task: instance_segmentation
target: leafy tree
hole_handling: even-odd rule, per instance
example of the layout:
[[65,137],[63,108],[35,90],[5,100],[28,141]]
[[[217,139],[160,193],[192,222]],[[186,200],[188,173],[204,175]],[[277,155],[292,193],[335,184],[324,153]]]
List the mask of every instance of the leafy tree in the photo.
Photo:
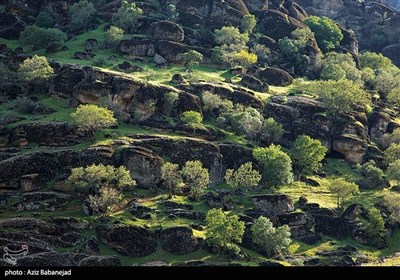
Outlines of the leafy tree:
[[185,65],[189,68],[191,68],[193,66],[199,65],[199,64],[203,59],[203,55],[197,51],[193,50],[188,51],[190,52],[184,53],[182,56],[184,62],[185,60]]
[[332,116],[334,119],[341,114],[351,113],[354,109],[354,107],[359,106],[365,109],[371,104],[371,96],[366,92],[358,85],[351,81],[347,80],[340,80],[338,81],[325,81],[317,82],[306,85],[301,85],[297,87],[298,91],[307,93],[317,95],[319,99],[323,102],[327,109],[328,114]]
[[334,80],[336,81],[341,80],[346,78],[346,73],[339,65],[333,64],[329,64],[323,68],[320,75],[323,80]]
[[384,172],[378,167],[377,167],[375,162],[371,160],[364,164],[358,166],[358,170],[362,176],[364,181],[369,185],[374,186],[381,187],[385,185]]
[[123,194],[119,190],[109,187],[105,187],[100,189],[99,193],[95,195],[89,195],[87,199],[92,210],[93,210],[94,214],[104,216],[109,216],[116,208],[120,204],[123,199]]
[[28,58],[25,60],[23,62],[20,66],[18,70],[19,73],[21,78],[26,81],[44,81],[49,79],[54,72],[53,68],[50,66],[48,62],[46,57],[34,55],[32,58]]
[[93,164],[84,168],[82,167],[74,168],[71,170],[71,174],[68,179],[68,183],[73,187],[79,189],[88,189],[90,188],[98,192],[102,188],[107,187],[117,189],[121,189],[126,186],[135,186],[136,182],[132,179],[128,170],[123,166],[116,168],[112,166],[108,165],[98,164],[100,165]]
[[232,66],[238,66],[238,65],[242,66],[246,68],[254,64],[256,64],[258,59],[256,54],[248,52],[248,51],[243,49],[237,52],[233,52],[231,56],[226,56],[226,61]]
[[386,149],[387,148],[392,144],[397,143],[395,144],[400,144],[400,128],[396,128],[392,133],[386,133],[380,138],[378,143],[384,148]]
[[52,45],[53,50],[63,45],[67,38],[66,34],[59,29],[51,28],[42,28],[35,25],[32,25],[25,28],[25,30],[20,33],[19,44],[24,47],[29,48],[34,51],[47,48]]
[[364,68],[368,67],[375,70],[379,69],[386,70],[386,71],[391,69],[392,67],[393,69],[393,64],[391,60],[380,53],[370,52],[368,51],[360,54],[360,59],[361,67]]
[[261,139],[266,142],[267,145],[270,145],[274,143],[279,143],[281,140],[284,134],[284,130],[283,125],[277,122],[274,118],[271,117],[265,120],[264,120],[261,131]]
[[263,178],[269,186],[275,187],[278,186],[291,183],[293,179],[292,168],[292,162],[290,158],[286,153],[282,151],[280,146],[271,144],[269,147],[263,148],[258,147],[253,150],[253,157],[264,165]]
[[69,11],[71,19],[69,26],[71,30],[76,30],[85,29],[91,21],[92,21],[96,14],[96,10],[94,6],[91,2],[89,2],[86,0],[82,0],[76,3],[75,3],[70,7]]
[[239,123],[240,127],[247,137],[252,141],[253,141],[257,140],[258,136],[263,124],[263,119],[262,115],[258,112],[256,111],[252,114],[248,111],[243,114],[243,115],[240,119]]
[[337,24],[332,20],[327,17],[309,16],[304,21],[305,24],[310,27],[311,31],[314,32],[318,45],[324,53],[338,46],[343,38],[343,34]]
[[291,237],[290,229],[288,225],[286,225],[275,228],[272,223],[268,218],[261,216],[256,221],[252,226],[251,229],[253,237],[253,242],[262,248],[267,253],[269,257],[272,257],[285,251],[286,251],[291,242],[290,235]]
[[129,1],[123,0],[120,7],[117,11],[113,16],[112,19],[112,23],[116,26],[124,30],[124,31],[129,33],[134,32],[137,26],[138,22],[138,20],[143,13],[143,10],[136,6],[136,3],[131,3],[127,2]]
[[244,46],[249,42],[249,38],[248,34],[244,33],[241,33],[239,29],[237,27],[229,26],[225,26],[220,29],[218,29],[214,30],[215,42],[219,45],[234,45],[243,47]]
[[347,201],[350,197],[358,193],[359,191],[359,186],[354,183],[348,182],[343,178],[339,178],[332,180],[329,185],[329,190],[335,195],[337,203],[337,208],[340,209],[343,207],[343,203]]
[[170,20],[174,20],[178,19],[179,15],[179,14],[176,9],[176,5],[175,5],[171,3],[172,4],[168,4],[166,8],[167,16],[168,19]]
[[245,33],[251,34],[256,26],[257,22],[256,17],[253,15],[246,15],[242,18],[241,23],[241,30],[244,34]]
[[170,197],[172,196],[183,183],[183,180],[179,170],[179,165],[167,162],[163,165],[162,170],[162,177],[164,181],[164,185],[165,185],[169,193]]
[[400,160],[400,144],[394,143],[390,145],[389,148],[384,151],[385,159],[385,163],[388,165],[395,162],[395,161]]
[[377,208],[373,207],[368,211],[368,219],[362,222],[365,227],[365,230],[369,238],[374,239],[375,239],[375,243],[379,239],[384,238],[386,234],[385,223],[383,217],[382,217],[380,212]]
[[206,225],[205,229],[207,238],[209,243],[221,247],[225,247],[233,243],[241,243],[244,234],[245,226],[243,221],[239,221],[239,217],[236,215],[228,215],[220,209],[212,209],[207,212],[206,217]]
[[400,75],[398,72],[397,74],[391,73],[384,71],[380,71],[376,76],[374,83],[374,89],[378,91],[378,92],[383,98],[387,98],[387,97],[389,93],[397,88],[400,88]]
[[75,112],[71,115],[73,118],[76,125],[82,130],[86,132],[88,138],[94,141],[95,139],[95,133],[100,129],[111,126],[117,124],[117,121],[112,111],[105,108],[96,106],[97,105],[90,104],[86,105],[80,105]]
[[400,182],[400,161],[399,159],[390,163],[387,169],[386,173],[389,180],[394,181],[397,183]]
[[390,214],[389,217],[391,223],[393,224],[400,223],[400,194],[392,192],[384,195],[384,202]]
[[387,96],[387,100],[388,102],[396,105],[400,104],[400,86],[391,90]]
[[0,62],[0,84],[3,84],[14,81],[16,77],[15,73],[9,69],[9,67],[2,62]]
[[202,116],[199,112],[193,111],[186,111],[182,113],[181,117],[181,121],[182,121],[190,125],[195,127],[201,125],[202,125]]
[[295,141],[291,150],[291,154],[294,165],[294,168],[301,176],[310,175],[317,171],[321,166],[321,162],[324,158],[327,152],[327,148],[321,144],[321,142],[306,135],[300,135]]
[[203,107],[203,111],[209,114],[214,116],[224,112],[229,112],[233,110],[234,106],[233,107],[233,102],[227,99],[224,99],[217,95],[207,91],[202,94]]
[[198,199],[204,192],[204,190],[210,182],[209,173],[207,169],[203,167],[202,163],[199,161],[187,161],[181,171],[181,174],[183,178],[185,185],[190,188],[190,194],[194,199]]
[[231,169],[226,170],[225,179],[228,184],[235,188],[252,187],[256,186],[260,183],[261,177],[260,173],[256,170],[254,170],[251,162],[246,162],[248,163],[243,164],[235,171]]
[[46,28],[53,28],[55,24],[54,20],[49,13],[45,12],[40,12],[36,18],[35,25],[39,27]]
[[21,97],[19,97],[15,100],[13,109],[19,112],[20,113],[27,114],[31,114],[35,112],[35,111],[40,105],[36,102],[29,98],[25,96]]
[[117,46],[123,38],[124,34],[124,31],[120,28],[115,26],[111,26],[105,33],[105,47],[108,48],[113,48]]

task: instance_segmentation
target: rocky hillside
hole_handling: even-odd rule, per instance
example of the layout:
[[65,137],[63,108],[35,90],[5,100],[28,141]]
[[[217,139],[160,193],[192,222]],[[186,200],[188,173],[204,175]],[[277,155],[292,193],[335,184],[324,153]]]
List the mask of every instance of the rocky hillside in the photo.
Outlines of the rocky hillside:
[[[18,266],[296,266],[331,266],[398,265],[400,208],[400,134],[399,103],[400,99],[399,38],[400,13],[382,3],[346,1],[166,0],[126,1],[118,0],[84,1],[64,0],[50,1],[0,0],[0,249],[20,250],[26,244],[30,252],[15,259]],[[14,264],[1,258],[1,267]]]

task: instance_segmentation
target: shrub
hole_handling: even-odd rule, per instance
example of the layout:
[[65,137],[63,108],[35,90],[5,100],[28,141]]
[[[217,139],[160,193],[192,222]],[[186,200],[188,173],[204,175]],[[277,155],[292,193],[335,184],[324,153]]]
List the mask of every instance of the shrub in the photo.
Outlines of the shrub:
[[399,103],[400,105],[400,86],[394,88],[388,93],[387,97],[387,101],[392,104],[398,106]]
[[280,145],[273,145],[273,144],[266,148],[262,148],[258,147],[253,150],[253,157],[257,160],[262,163],[264,167],[263,172],[263,178],[269,186],[274,187],[282,185],[291,183],[293,181],[292,166],[292,162],[290,158],[286,153],[282,151]]
[[376,77],[374,83],[375,87],[373,88],[376,90],[380,93],[383,98],[387,98],[387,97],[389,93],[397,88],[400,88],[400,74],[395,75],[391,73],[384,71],[383,71],[376,75]]
[[386,172],[387,174],[388,179],[392,181],[395,181],[396,183],[400,182],[400,161],[399,159],[390,163],[388,167]]
[[185,61],[185,65],[190,68],[193,66],[199,65],[199,64],[203,59],[203,55],[200,53],[194,50],[190,50],[189,52],[183,54],[182,57],[183,61]]
[[336,81],[341,80],[346,78],[346,73],[339,65],[333,64],[329,64],[323,68],[320,75],[322,79],[327,80],[334,80]]
[[207,212],[206,217],[206,225],[205,229],[207,238],[209,243],[221,247],[225,247],[229,245],[229,244],[240,243],[242,242],[245,226],[243,221],[239,221],[239,217],[236,215],[228,215],[221,210],[223,209],[212,209]]
[[176,5],[172,4],[168,4],[166,8],[167,16],[168,19],[171,20],[177,20],[179,16],[179,14],[176,9]]
[[378,70],[379,69],[386,70],[390,70],[393,66],[393,64],[391,60],[380,53],[371,52],[367,51],[368,52],[361,53],[359,57],[360,57],[360,59],[361,67],[364,68],[368,67],[372,69]]
[[267,144],[265,145],[270,145],[274,143],[279,143],[281,140],[284,134],[284,130],[283,125],[279,123],[274,119],[271,117],[263,121],[263,123],[261,133],[261,139]]
[[338,46],[343,38],[343,34],[337,24],[332,20],[327,17],[309,16],[304,21],[305,24],[309,26],[312,32],[314,32],[318,45],[324,53]]
[[253,238],[253,242],[257,245],[268,254],[268,257],[272,257],[276,255],[286,251],[291,242],[290,235],[291,237],[290,229],[288,225],[286,225],[275,228],[272,223],[268,218],[261,216],[256,221],[251,227]]
[[395,162],[395,161],[400,160],[400,144],[394,143],[390,145],[389,148],[384,151],[385,159],[385,164],[388,165]]
[[74,123],[82,130],[87,134],[88,139],[95,140],[95,133],[99,130],[103,128],[111,126],[117,124],[117,120],[114,118],[114,114],[111,110],[91,104],[87,105],[80,105],[75,112],[71,115],[74,120]]
[[217,115],[220,113],[229,112],[233,110],[233,102],[227,99],[224,99],[217,95],[209,92],[204,92],[202,95],[203,107],[203,111],[204,111],[212,115]]
[[9,82],[13,82],[16,78],[16,76],[14,72],[9,69],[9,67],[2,62],[0,62],[0,84],[4,84]]
[[69,26],[71,30],[76,30],[85,29],[91,21],[92,21],[96,14],[96,10],[94,6],[91,2],[89,2],[86,0],[82,0],[76,3],[75,3],[70,7],[69,11],[71,19]]
[[91,189],[93,191],[97,193],[99,192],[101,188],[107,187],[116,189],[120,190],[126,186],[135,186],[136,182],[132,179],[128,170],[123,166],[116,168],[112,166],[108,165],[98,164],[100,165],[93,164],[84,168],[82,167],[74,168],[71,170],[71,174],[68,179],[68,182],[70,186],[79,190]]
[[358,170],[362,176],[364,181],[369,185],[372,186],[381,187],[385,185],[384,172],[378,167],[376,165],[374,161],[370,161],[362,165],[358,165]]
[[214,30],[215,42],[219,45],[228,45],[244,46],[249,42],[249,38],[248,34],[244,33],[242,34],[238,28],[237,27],[229,26],[225,26],[220,29],[218,29]]
[[55,24],[54,20],[49,13],[45,12],[40,12],[36,18],[35,25],[39,27],[46,28],[53,28]]
[[240,27],[242,32],[244,33],[248,33],[248,34],[252,33],[255,27],[256,27],[257,21],[256,17],[253,15],[252,15],[248,14],[250,15],[246,15],[241,19],[241,23]]
[[32,49],[33,51],[41,49],[45,49],[51,45],[53,49],[58,48],[63,45],[67,38],[66,34],[58,29],[50,28],[42,28],[35,25],[32,25],[25,28],[25,30],[20,33],[19,43],[24,47]]
[[33,114],[38,105],[39,104],[27,97],[19,97],[15,100],[14,105],[15,110],[19,112],[20,113],[27,114]]
[[129,3],[128,1],[124,0],[121,4],[120,8],[117,11],[113,16],[112,19],[112,23],[116,26],[122,29],[126,32],[129,33],[133,32],[137,28],[138,20],[143,13],[143,10],[137,7],[135,2]]
[[124,31],[120,28],[115,26],[111,26],[105,33],[105,47],[108,48],[116,48],[122,39],[124,34]]
[[247,50],[241,50],[237,52],[233,52],[231,56],[227,56],[226,58],[228,63],[232,66],[237,66],[239,65],[245,68],[246,68],[254,64],[256,64],[258,59],[256,54],[248,52]]
[[324,158],[328,149],[318,140],[314,139],[306,135],[301,135],[296,139],[290,152],[291,154],[295,169],[301,176],[310,175],[317,171],[321,166],[321,162]]
[[204,192],[204,190],[210,182],[209,173],[207,169],[203,167],[202,163],[199,161],[187,161],[181,171],[182,177],[186,186],[190,188],[190,194],[194,199],[198,199]]
[[377,208],[373,207],[368,211],[368,219],[363,219],[362,223],[365,227],[365,231],[368,237],[372,239],[374,239],[372,243],[377,243],[381,239],[385,237],[386,235],[385,223],[383,217],[382,217],[380,212]]
[[54,72],[53,68],[50,66],[48,62],[46,57],[34,55],[32,58],[27,58],[20,66],[18,70],[19,73],[21,78],[26,81],[44,81],[49,79]]
[[177,164],[173,164],[168,162],[163,165],[162,170],[162,177],[164,181],[164,184],[166,187],[171,198],[171,196],[176,192],[178,188],[182,186],[183,182],[182,176],[181,175],[179,171],[179,167]]
[[181,121],[182,121],[192,126],[197,126],[202,124],[202,116],[199,112],[193,111],[185,111],[187,112],[183,112],[181,116]]
[[235,171],[231,169],[226,170],[225,179],[228,184],[235,188],[252,187],[254,187],[258,185],[261,179],[261,177],[260,173],[256,170],[254,170],[251,162],[246,162],[248,163],[243,164]]
[[239,124],[242,131],[243,131],[247,138],[248,138],[252,141],[256,141],[258,139],[259,133],[262,127],[263,123],[263,116],[257,111],[255,109],[253,114],[248,111],[245,112],[241,117],[239,121]]
[[87,201],[88,199],[89,204],[95,215],[108,216],[113,212],[118,205],[119,205],[123,198],[123,196],[121,192],[115,189],[107,187],[105,187],[100,189],[99,193],[95,195],[89,195]]
[[[389,217],[391,223],[393,224],[400,223],[400,194],[391,192],[392,193],[385,194],[384,197],[384,202],[390,214]],[[400,165],[400,161],[398,164]]]
[[343,178],[338,178],[333,180],[332,180],[329,185],[329,190],[335,195],[336,199],[337,207],[338,209],[342,209],[343,205],[349,198],[353,196],[359,192],[359,186],[354,183],[348,182]]

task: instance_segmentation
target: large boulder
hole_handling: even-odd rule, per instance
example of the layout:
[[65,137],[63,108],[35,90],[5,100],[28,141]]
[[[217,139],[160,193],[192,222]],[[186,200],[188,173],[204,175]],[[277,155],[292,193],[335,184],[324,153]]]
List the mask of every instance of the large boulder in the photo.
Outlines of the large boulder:
[[317,214],[313,214],[313,216],[315,220],[315,231],[327,236],[330,236],[339,239],[345,239],[348,235],[347,224],[346,226],[345,220],[340,217],[338,217],[327,215]]
[[180,25],[176,23],[169,21],[162,21],[158,22],[155,22],[150,25],[149,30],[149,36],[156,40],[164,40],[178,42],[182,42],[184,39],[184,31]]
[[394,64],[399,67],[400,67],[400,44],[392,44],[382,49],[382,53],[386,56],[391,59]]
[[338,152],[344,156],[347,162],[356,164],[357,163],[362,163],[367,152],[368,147],[366,142],[361,139],[357,138],[352,135],[341,135],[334,138],[333,145],[333,150]]
[[173,62],[175,63],[182,62],[182,54],[183,54],[189,51],[189,48],[185,45],[181,43],[177,42],[170,41],[164,40],[160,40],[156,42],[157,49],[157,53],[158,53],[169,62]]
[[292,84],[294,79],[293,78],[290,74],[285,71],[281,69],[271,67],[267,67],[265,70],[261,71],[259,75],[261,80],[265,82],[270,85],[277,86],[287,86]]
[[288,225],[290,227],[291,235],[295,238],[301,240],[306,243],[310,244],[314,244],[316,241],[320,240],[320,236],[315,233],[315,219],[310,215],[306,213],[287,213],[289,214],[279,215],[279,223],[284,225]]
[[242,85],[252,90],[263,92],[268,91],[268,84],[262,82],[258,79],[253,76],[249,75],[244,75],[241,81],[241,83]]
[[257,195],[251,197],[255,209],[265,212],[269,216],[276,216],[292,212],[294,209],[293,201],[290,198],[290,197],[284,194],[274,194],[272,195]]
[[122,54],[132,58],[137,57],[144,57],[148,56],[150,57],[154,56],[155,52],[155,50],[154,43],[150,40],[145,40],[133,39],[131,40],[125,40],[120,43],[119,48],[119,49]]
[[11,40],[15,40],[19,39],[20,32],[24,30],[27,24],[27,22],[29,23],[33,23],[33,18],[25,16],[21,16],[15,13],[11,12],[1,12],[0,15],[0,37],[6,39]]
[[162,248],[166,251],[173,254],[181,255],[191,253],[195,251],[199,248],[197,239],[193,236],[193,232],[191,228],[187,227],[174,227],[163,230],[161,233],[161,238],[163,243]]
[[135,257],[139,257],[146,256],[155,252],[157,248],[157,242],[154,234],[142,227],[122,225],[101,225],[96,228],[96,232],[99,239],[102,242],[110,248],[124,255]]
[[160,156],[149,150],[144,148],[140,147],[131,146],[122,150],[121,154],[122,156],[121,161],[122,165],[126,166],[130,173],[132,178],[136,179],[140,186],[148,188],[153,188],[159,184],[162,178],[162,172],[163,160]]

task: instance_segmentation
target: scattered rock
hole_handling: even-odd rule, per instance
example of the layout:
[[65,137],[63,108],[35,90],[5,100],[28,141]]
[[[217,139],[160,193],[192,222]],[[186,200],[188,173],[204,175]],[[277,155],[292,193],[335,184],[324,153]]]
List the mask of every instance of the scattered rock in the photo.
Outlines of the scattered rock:
[[185,82],[185,79],[181,74],[177,73],[179,74],[174,74],[172,77],[171,81],[172,83],[177,85],[181,84]]
[[174,22],[168,21],[162,21],[158,22],[155,22],[150,25],[149,30],[149,36],[157,40],[164,40],[178,42],[182,42],[184,39],[184,31],[180,25]]
[[269,87],[268,84],[263,83],[258,79],[254,77],[249,75],[244,75],[241,81],[241,82],[244,86],[252,90],[263,92],[264,92],[268,91]]
[[290,74],[283,70],[277,68],[267,67],[267,68],[260,72],[259,77],[260,75],[260,79],[270,85],[277,86],[288,86],[292,84],[294,79],[293,78]]
[[269,216],[276,216],[288,213],[294,211],[294,206],[292,201],[288,195],[282,194],[274,194],[272,195],[259,195],[251,197],[254,205],[255,210],[260,210],[264,212]]

